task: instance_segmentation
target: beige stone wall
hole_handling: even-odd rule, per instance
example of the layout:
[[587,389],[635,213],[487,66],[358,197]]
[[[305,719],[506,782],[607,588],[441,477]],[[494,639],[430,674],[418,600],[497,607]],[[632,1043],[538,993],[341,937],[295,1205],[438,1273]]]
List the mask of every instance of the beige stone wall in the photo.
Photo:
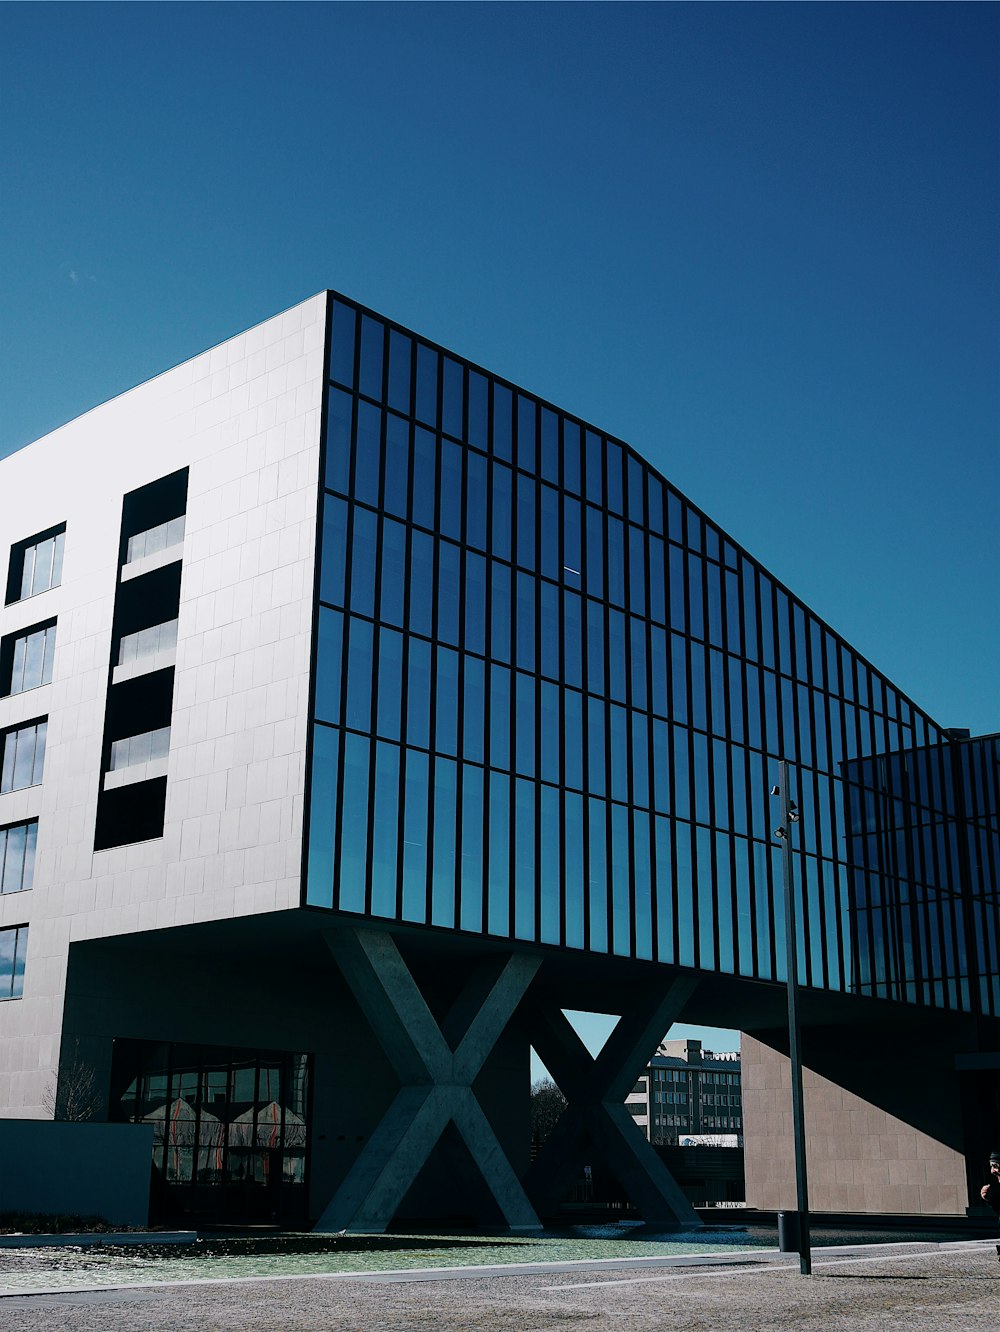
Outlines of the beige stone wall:
[[[810,1210],[818,1211],[964,1215],[968,1204],[965,1161],[961,1153],[807,1068],[803,1077]],[[766,1210],[796,1208],[789,1058],[745,1034],[742,1038],[742,1080],[745,1139],[746,1198],[748,1205]]]

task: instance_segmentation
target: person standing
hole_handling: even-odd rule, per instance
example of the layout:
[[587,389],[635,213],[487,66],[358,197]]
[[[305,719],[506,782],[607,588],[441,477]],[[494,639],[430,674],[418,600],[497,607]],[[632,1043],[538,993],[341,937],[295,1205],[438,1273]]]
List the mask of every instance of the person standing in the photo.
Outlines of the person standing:
[[989,1159],[990,1181],[981,1188],[981,1197],[1000,1219],[1000,1151],[993,1151]]

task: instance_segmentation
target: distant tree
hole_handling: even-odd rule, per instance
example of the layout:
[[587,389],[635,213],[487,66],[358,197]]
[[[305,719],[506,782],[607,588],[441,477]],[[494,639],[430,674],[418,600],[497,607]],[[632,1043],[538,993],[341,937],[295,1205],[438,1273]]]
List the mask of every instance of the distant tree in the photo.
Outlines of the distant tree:
[[552,1132],[567,1103],[565,1097],[556,1084],[550,1078],[543,1078],[533,1083],[531,1089],[531,1123],[532,1141],[540,1145],[545,1142]]
[[75,1041],[72,1057],[62,1068],[61,1076],[57,1073],[43,1095],[43,1106],[54,1120],[69,1122],[82,1122],[96,1119],[102,1105],[95,1068],[81,1057],[79,1037]]

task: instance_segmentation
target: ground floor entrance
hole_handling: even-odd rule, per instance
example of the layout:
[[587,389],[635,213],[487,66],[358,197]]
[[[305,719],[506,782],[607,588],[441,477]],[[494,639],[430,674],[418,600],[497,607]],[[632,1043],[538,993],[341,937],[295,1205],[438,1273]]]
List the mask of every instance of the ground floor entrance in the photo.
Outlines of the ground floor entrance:
[[153,1125],[151,1213],[154,1220],[183,1219],[200,1225],[213,1222],[301,1224],[305,1222],[310,1075],[310,1057],[303,1053],[122,1039],[113,1042],[111,1119]]

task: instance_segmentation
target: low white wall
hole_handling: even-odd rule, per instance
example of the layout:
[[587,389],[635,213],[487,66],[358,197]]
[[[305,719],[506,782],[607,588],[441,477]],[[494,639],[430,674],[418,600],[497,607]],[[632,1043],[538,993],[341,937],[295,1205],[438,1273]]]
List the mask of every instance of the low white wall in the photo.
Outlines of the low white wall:
[[144,1227],[148,1221],[153,1125],[81,1123],[1,1119],[0,1124],[0,1211],[11,1212],[100,1216],[115,1225]]

